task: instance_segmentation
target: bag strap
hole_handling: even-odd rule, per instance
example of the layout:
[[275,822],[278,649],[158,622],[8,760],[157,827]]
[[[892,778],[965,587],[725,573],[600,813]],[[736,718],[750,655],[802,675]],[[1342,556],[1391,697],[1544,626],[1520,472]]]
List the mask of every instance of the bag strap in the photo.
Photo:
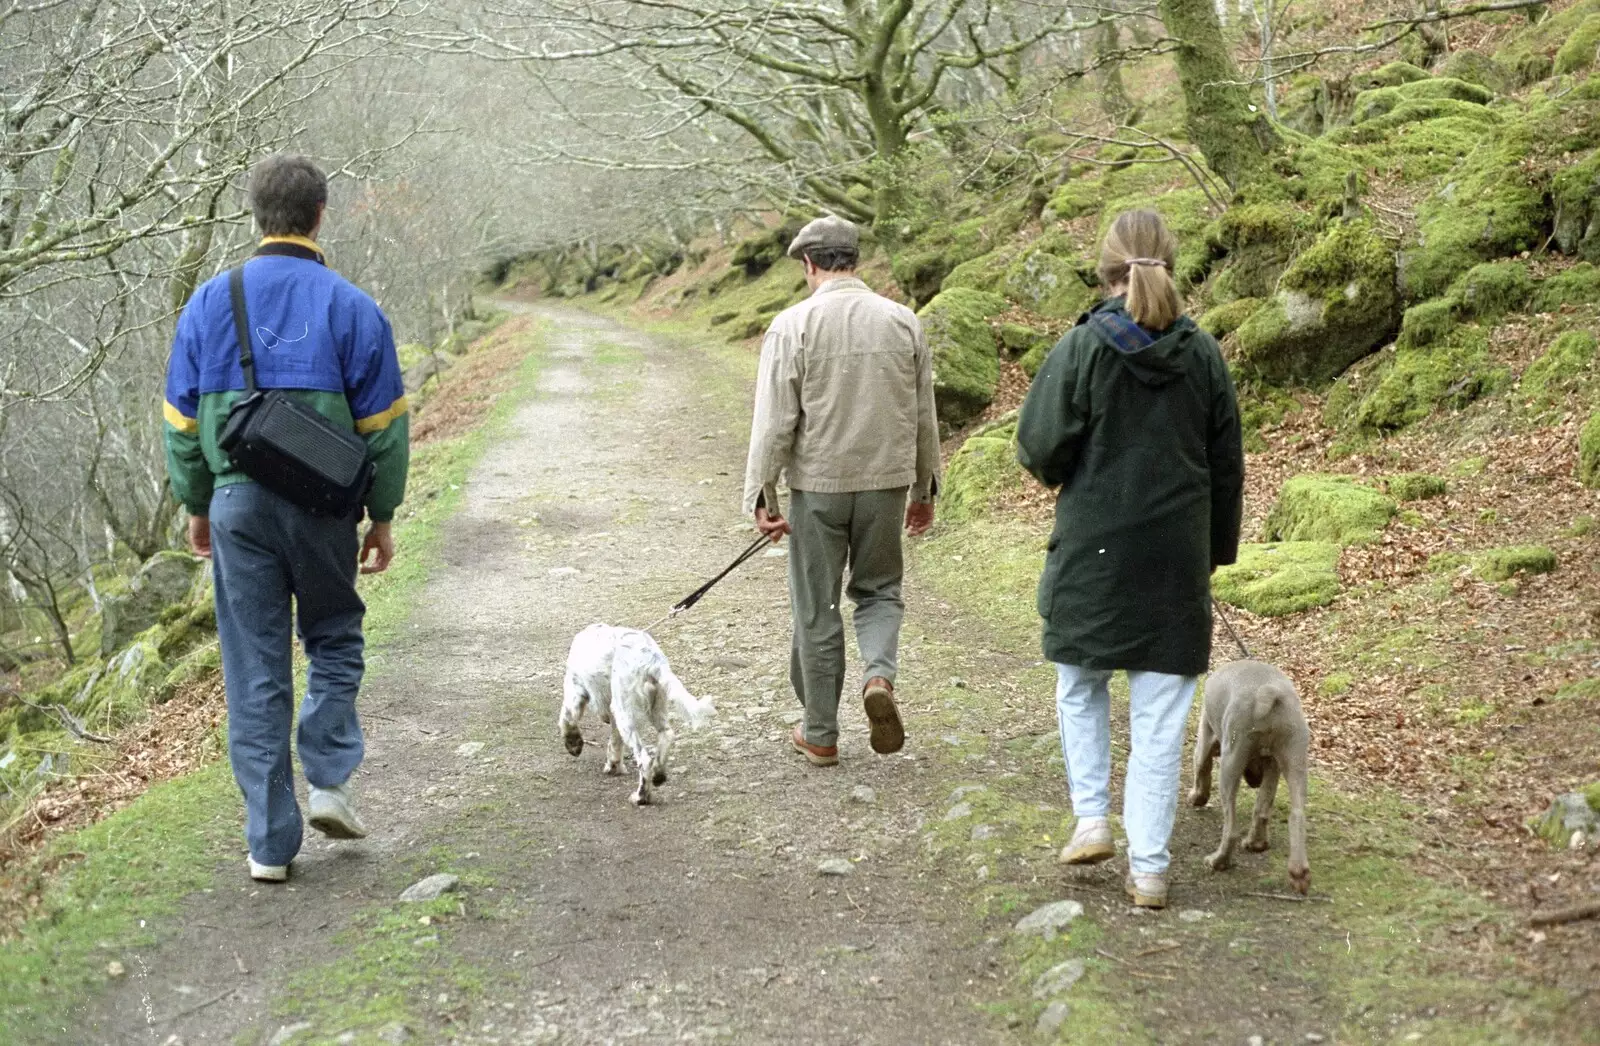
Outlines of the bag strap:
[[253,353],[243,280],[243,264],[231,270],[229,274],[229,284],[233,318],[239,349],[239,357],[245,380],[247,396],[257,393],[257,387],[253,362]]

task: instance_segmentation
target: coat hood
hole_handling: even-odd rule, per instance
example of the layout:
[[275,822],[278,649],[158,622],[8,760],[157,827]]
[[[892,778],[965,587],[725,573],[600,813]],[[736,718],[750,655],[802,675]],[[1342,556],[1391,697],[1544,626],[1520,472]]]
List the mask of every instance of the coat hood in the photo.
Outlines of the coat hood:
[[1189,351],[1188,343],[1198,329],[1188,317],[1182,316],[1164,332],[1154,333],[1139,326],[1125,311],[1123,297],[1110,298],[1080,320],[1103,344],[1114,350],[1118,359],[1138,381],[1149,387],[1160,387],[1179,379],[1185,372],[1185,358]]

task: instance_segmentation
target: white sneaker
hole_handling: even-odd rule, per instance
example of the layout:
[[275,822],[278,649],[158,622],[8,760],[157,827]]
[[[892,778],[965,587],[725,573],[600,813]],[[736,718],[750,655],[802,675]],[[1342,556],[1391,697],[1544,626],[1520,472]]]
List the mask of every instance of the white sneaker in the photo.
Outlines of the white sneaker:
[[1168,889],[1166,875],[1134,873],[1130,871],[1125,881],[1125,891],[1134,905],[1138,907],[1160,909],[1166,906]]
[[1060,855],[1060,862],[1069,865],[1097,864],[1113,857],[1115,853],[1108,817],[1079,818],[1072,839],[1063,849]]
[[356,815],[351,794],[350,786],[348,782],[332,788],[325,789],[309,785],[310,826],[326,836],[333,839],[359,839],[367,836],[368,831]]
[[251,856],[248,860],[248,868],[250,876],[253,880],[264,882],[284,882],[289,878],[289,865],[265,865],[258,862]]

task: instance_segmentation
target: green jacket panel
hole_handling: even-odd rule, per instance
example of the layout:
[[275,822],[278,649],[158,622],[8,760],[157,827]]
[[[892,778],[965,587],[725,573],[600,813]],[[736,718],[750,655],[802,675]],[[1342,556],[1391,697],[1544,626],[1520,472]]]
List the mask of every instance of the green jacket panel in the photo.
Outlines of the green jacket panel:
[[1053,349],[1030,388],[1018,422],[1019,462],[1045,485],[1059,487],[1053,531],[1038,592],[1038,609],[1044,620],[1044,651],[1049,660],[1090,668],[1152,671],[1189,676],[1203,674],[1209,663],[1211,631],[1210,572],[1236,559],[1242,518],[1243,450],[1234,386],[1216,342],[1185,317],[1137,352],[1120,348],[1089,319],[1108,310],[1128,322],[1120,299],[1111,299],[1083,318]]

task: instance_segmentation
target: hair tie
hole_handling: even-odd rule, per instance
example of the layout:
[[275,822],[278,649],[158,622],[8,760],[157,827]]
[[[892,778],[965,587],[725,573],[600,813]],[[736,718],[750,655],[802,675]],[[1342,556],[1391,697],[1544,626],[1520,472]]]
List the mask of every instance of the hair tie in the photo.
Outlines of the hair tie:
[[1136,257],[1127,259],[1125,264],[1129,266],[1155,266],[1163,268],[1171,268],[1166,261],[1160,259],[1145,257]]

